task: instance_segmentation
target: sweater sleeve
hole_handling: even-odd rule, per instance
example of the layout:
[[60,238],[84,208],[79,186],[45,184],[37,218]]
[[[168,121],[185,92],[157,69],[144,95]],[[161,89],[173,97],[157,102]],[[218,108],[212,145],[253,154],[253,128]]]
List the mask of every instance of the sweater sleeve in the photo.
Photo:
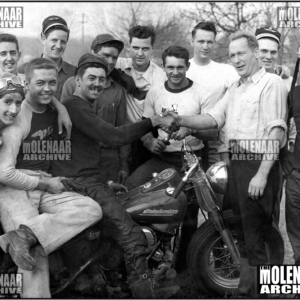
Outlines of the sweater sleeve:
[[120,127],[115,127],[111,124],[107,123],[93,112],[91,107],[86,101],[77,97],[75,98],[69,98],[65,105],[69,113],[72,122],[74,126],[84,134],[89,137],[99,142],[104,143],[113,147],[119,147],[130,143],[138,139],[147,133],[152,130],[153,127],[150,119],[143,120],[143,121],[132,124],[127,124]]
[[24,126],[21,126],[21,124],[13,124],[6,127],[3,131],[3,143],[0,149],[0,182],[3,184],[12,188],[23,190],[32,190],[36,188],[39,182],[39,178],[37,177],[30,176],[20,171],[15,168],[18,153],[24,137]]

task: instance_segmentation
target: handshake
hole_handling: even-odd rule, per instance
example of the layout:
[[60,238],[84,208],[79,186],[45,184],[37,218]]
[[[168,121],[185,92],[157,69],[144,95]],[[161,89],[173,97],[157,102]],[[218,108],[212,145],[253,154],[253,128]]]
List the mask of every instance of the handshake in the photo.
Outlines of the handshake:
[[177,105],[172,105],[174,109],[170,110],[169,110],[165,107],[162,108],[162,111],[160,115],[155,115],[150,118],[154,127],[158,127],[165,131],[166,133],[171,134],[171,133],[179,130],[180,126],[179,121],[180,117],[177,113]]

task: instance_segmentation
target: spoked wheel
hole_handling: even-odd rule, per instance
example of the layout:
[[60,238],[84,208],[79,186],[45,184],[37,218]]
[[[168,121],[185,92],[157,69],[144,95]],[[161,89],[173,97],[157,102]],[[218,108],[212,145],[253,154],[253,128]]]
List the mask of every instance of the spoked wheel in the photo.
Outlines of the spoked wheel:
[[[203,291],[213,295],[226,295],[236,294],[239,281],[239,265],[235,265],[227,248],[211,220],[207,220],[198,228],[193,237],[188,249],[187,261],[189,274],[195,282]],[[270,264],[282,264],[284,257],[284,244],[278,228],[273,223],[272,231],[266,245],[267,253],[270,253]],[[235,223],[233,214],[231,210],[223,212],[223,214],[232,233],[234,240],[236,241]]]

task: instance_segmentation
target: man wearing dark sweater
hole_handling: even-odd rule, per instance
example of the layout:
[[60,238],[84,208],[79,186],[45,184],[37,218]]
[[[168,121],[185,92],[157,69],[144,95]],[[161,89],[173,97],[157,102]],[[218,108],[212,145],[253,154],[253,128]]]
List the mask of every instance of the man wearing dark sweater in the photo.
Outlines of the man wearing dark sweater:
[[72,151],[71,160],[61,161],[52,165],[52,172],[69,178],[63,181],[66,188],[89,196],[98,202],[102,208],[106,232],[117,241],[124,251],[125,259],[129,282],[133,295],[138,298],[157,298],[164,297],[166,291],[170,297],[170,289],[176,293],[180,287],[164,288],[164,292],[153,288],[151,272],[148,268],[146,257],[147,251],[147,240],[139,225],[132,221],[130,216],[119,202],[113,191],[120,189],[120,185],[104,185],[100,180],[98,164],[100,159],[99,152],[99,141],[115,147],[130,143],[138,139],[157,126],[167,128],[169,132],[177,128],[173,118],[163,118],[155,116],[137,123],[116,127],[102,120],[93,110],[93,103],[99,96],[105,85],[108,68],[106,59],[90,54],[85,54],[79,59],[76,80],[76,89],[74,95],[65,101],[65,105],[70,115],[73,124],[71,141],[72,145]]
[[288,236],[292,246],[294,254],[295,265],[300,265],[300,221],[299,217],[300,207],[300,152],[300,137],[299,133],[300,129],[300,86],[296,86],[293,91],[293,95],[291,103],[291,116],[293,116],[295,122],[297,133],[294,147],[293,152],[290,156],[288,162],[288,173],[286,177],[286,223]]

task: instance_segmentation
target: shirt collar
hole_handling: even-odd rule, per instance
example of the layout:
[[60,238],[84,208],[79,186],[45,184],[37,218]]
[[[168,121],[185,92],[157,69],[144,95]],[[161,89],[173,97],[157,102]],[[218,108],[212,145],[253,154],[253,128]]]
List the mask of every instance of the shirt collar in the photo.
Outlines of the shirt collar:
[[66,75],[67,73],[67,63],[62,59],[61,69],[58,71],[62,70]]
[[115,83],[113,79],[109,74],[107,77],[107,80],[105,88],[106,89],[110,87],[112,84],[114,87]]
[[[62,70],[66,75],[67,73],[67,66],[66,62],[62,59],[62,62],[60,68],[59,67],[58,72],[60,72]],[[43,56],[43,52],[41,56],[42,58]]]
[[[143,73],[142,77],[148,82],[152,85],[153,85],[153,72],[156,66],[150,59],[150,63],[149,66],[145,72]],[[126,59],[125,68],[126,69],[133,69],[132,59],[131,58],[127,60]]]
[[249,77],[245,80],[242,78],[241,77],[239,81],[239,85],[240,85],[246,82],[250,82],[250,81],[254,83],[255,84],[257,84],[260,80],[266,73],[266,70],[264,68],[260,68],[260,70],[254,74],[250,77]]

